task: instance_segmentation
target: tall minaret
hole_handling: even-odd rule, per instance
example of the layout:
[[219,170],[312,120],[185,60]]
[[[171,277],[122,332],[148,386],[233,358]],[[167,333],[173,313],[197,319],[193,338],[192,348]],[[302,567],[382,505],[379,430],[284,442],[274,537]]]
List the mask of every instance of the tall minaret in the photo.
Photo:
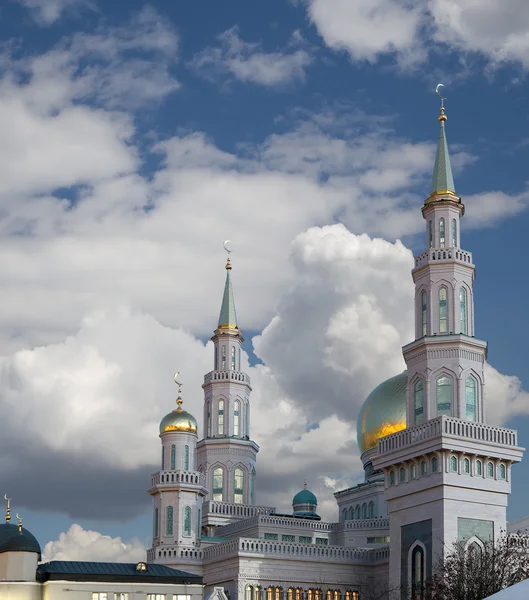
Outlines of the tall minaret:
[[207,492],[204,486],[204,477],[197,469],[196,447],[197,443],[197,423],[194,417],[182,408],[181,384],[176,381],[178,374],[174,377],[178,387],[177,408],[165,416],[160,423],[161,455],[160,470],[152,475],[152,483],[149,492],[153,500],[153,539],[152,546],[147,553],[148,561],[175,567],[197,574],[202,574],[200,546],[202,501]]
[[384,471],[385,493],[390,521],[390,587],[402,590],[402,598],[422,598],[423,586],[437,563],[457,540],[480,548],[487,539],[496,539],[506,527],[506,508],[511,486],[511,465],[521,460],[523,449],[517,446],[516,431],[486,425],[484,394],[484,366],[488,343],[474,337],[474,301],[473,284],[475,270],[471,254],[461,248],[460,220],[464,213],[464,206],[455,191],[445,132],[446,117],[442,99],[439,119],[440,132],[430,194],[421,209],[426,223],[426,251],[416,257],[412,273],[415,284],[415,340],[402,348],[407,367],[407,428],[379,440],[373,466]]
[[229,256],[226,265],[226,278],[218,326],[211,339],[214,343],[214,369],[204,376],[204,419],[205,437],[197,445],[199,470],[205,474],[207,487],[209,492],[204,512],[204,525],[220,524],[232,520],[228,515],[232,512],[241,516],[243,512],[224,510],[225,517],[220,518],[217,512],[208,519],[208,514],[213,514],[212,503],[227,503],[233,505],[253,505],[255,501],[255,462],[259,447],[250,437],[250,395],[251,389],[249,376],[241,371],[241,346],[244,340],[237,324],[234,299],[230,273],[232,268]]

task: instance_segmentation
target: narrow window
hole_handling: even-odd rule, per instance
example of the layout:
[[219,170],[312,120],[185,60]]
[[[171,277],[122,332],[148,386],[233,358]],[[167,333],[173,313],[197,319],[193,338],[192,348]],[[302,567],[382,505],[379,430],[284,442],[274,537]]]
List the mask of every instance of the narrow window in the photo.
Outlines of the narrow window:
[[157,507],[154,512],[154,537],[158,537],[159,533],[159,511]]
[[184,528],[183,535],[186,536],[191,536],[191,508],[190,506],[186,506],[185,508],[184,506]]
[[214,370],[218,370],[218,353],[219,349],[217,345],[214,345]]
[[476,421],[476,391],[477,389],[476,380],[471,376],[466,379],[465,386],[466,412],[466,419],[470,421]]
[[169,505],[166,509],[166,535],[169,536],[169,535],[173,535],[173,507]]
[[294,588],[289,588],[288,591],[287,596],[287,600],[294,600]]
[[416,479],[416,468],[415,464],[411,464],[410,467],[410,480]]
[[218,435],[223,435],[224,433],[224,400],[220,399],[218,403]]
[[176,448],[174,444],[172,445],[171,446],[171,470],[175,470],[176,466],[175,464],[176,460]]
[[438,293],[439,305],[439,333],[448,333],[448,310],[447,293],[447,289],[445,286],[441,286]]
[[200,507],[197,511],[197,534],[200,538],[201,536],[201,511]]
[[362,508],[362,519],[367,519],[367,504],[365,503],[363,503]]
[[424,423],[424,383],[422,379],[418,379],[414,386],[414,420],[416,425]]
[[487,476],[492,478],[493,476],[494,478],[494,466],[492,462],[488,462],[487,465]]
[[392,471],[390,473],[390,485],[394,485],[395,483],[395,473],[396,472]]
[[482,461],[480,460],[476,460],[475,468],[476,474],[477,475],[481,476],[482,474]]
[[221,370],[225,371],[226,369],[226,346],[224,345],[222,345],[221,352]]
[[369,515],[368,513],[369,518],[374,518],[375,516],[375,511],[374,502],[372,501],[370,501],[369,506]]
[[433,247],[433,225],[431,219],[428,224],[429,245],[429,249]]
[[467,291],[463,286],[460,290],[459,300],[460,298],[460,332],[465,335],[469,334],[468,333],[467,318]]
[[402,466],[399,470],[399,481],[400,483],[404,483],[406,478],[405,477],[405,470]]
[[455,249],[458,245],[457,240],[457,223],[456,218],[452,219],[452,245]]
[[211,434],[211,404],[209,401],[207,404],[207,435],[210,436]]
[[422,476],[426,475],[427,471],[426,465],[426,461],[422,460],[424,461],[421,461],[420,466],[421,476]]
[[186,445],[184,447],[184,470],[189,470],[189,447],[190,446]]
[[[253,586],[249,585],[246,588],[246,600],[254,600],[253,595]],[[289,600],[291,600],[290,597]]]
[[295,600],[302,600],[302,595],[303,591],[302,588],[296,588],[295,593]]
[[453,455],[450,459],[450,468],[451,472],[457,472],[458,468],[458,462],[456,457],[454,456]]
[[244,474],[242,469],[236,467],[234,474],[234,503],[239,504],[243,504],[244,484]]
[[236,348],[233,346],[232,345],[231,352],[231,370],[234,371],[236,370]]
[[273,597],[273,589],[271,586],[267,588],[267,600],[274,600]]
[[442,216],[439,221],[439,247],[441,248],[445,248],[445,220]]
[[421,294],[421,303],[422,335],[423,337],[427,335],[427,294],[425,290]]
[[165,462],[165,449],[162,445],[161,460],[161,469],[164,470]]
[[500,464],[499,467],[499,469],[498,476],[500,480],[505,480],[506,478],[506,468],[504,464]]
[[431,469],[432,473],[436,473],[438,468],[437,459],[438,458],[434,457],[431,460]]
[[463,463],[463,473],[468,474],[470,473],[470,461],[468,458],[464,458]]
[[256,473],[254,468],[253,467],[251,472],[250,479],[250,505],[254,505],[255,484]]
[[359,520],[361,519],[361,509],[360,505],[357,505],[355,511],[356,515],[356,519]]
[[346,521],[347,519],[347,509],[343,509],[342,514],[342,521]]
[[440,375],[436,381],[436,392],[437,414],[439,416],[443,415],[452,416],[452,378],[446,375]]
[[223,502],[223,472],[222,468],[216,468],[213,473],[213,501]]
[[240,434],[240,401],[236,400],[234,404],[234,411],[233,430],[234,436],[239,436]]
[[411,576],[412,583],[411,598],[418,599],[423,597],[425,575],[424,572],[425,568],[424,553],[423,548],[417,545],[412,552],[412,578]]

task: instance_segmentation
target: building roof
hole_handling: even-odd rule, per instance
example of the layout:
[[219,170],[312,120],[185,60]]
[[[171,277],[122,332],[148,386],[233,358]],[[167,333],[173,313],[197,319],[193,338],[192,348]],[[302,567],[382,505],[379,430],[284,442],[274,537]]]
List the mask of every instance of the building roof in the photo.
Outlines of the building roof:
[[185,584],[191,584],[202,585],[202,577],[162,565],[147,563],[147,570],[137,570],[137,563],[119,563],[76,561],[52,561],[37,566],[37,580],[41,582],[54,580],[125,583],[131,582]]
[[9,552],[32,552],[38,554],[40,557],[41,551],[39,543],[31,532],[24,528],[19,531],[18,526],[10,523],[2,523],[0,526],[0,553]]
[[434,194],[437,192],[445,192],[449,191],[455,193],[455,186],[452,172],[445,131],[444,121],[441,121],[440,130],[432,180],[430,193]]
[[237,323],[234,299],[230,274],[231,268],[229,260],[226,266],[226,278],[224,291],[218,325],[219,328],[230,328],[237,329]]
[[526,580],[498,592],[487,598],[486,600],[526,600],[529,596],[529,579]]

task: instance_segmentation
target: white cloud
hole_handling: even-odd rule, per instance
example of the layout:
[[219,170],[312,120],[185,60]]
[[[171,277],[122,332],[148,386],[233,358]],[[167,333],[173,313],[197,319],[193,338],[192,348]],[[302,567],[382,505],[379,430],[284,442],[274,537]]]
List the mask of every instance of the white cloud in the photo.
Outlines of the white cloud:
[[48,542],[45,546],[42,553],[42,562],[57,561],[87,561],[128,563],[135,563],[146,560],[146,550],[143,544],[137,539],[132,540],[127,544],[122,541],[120,537],[113,538],[94,531],[83,529],[79,524],[73,524],[68,531],[60,534],[58,540]]
[[232,76],[241,81],[271,87],[304,80],[306,70],[312,62],[312,58],[298,32],[293,35],[290,43],[286,48],[273,52],[264,52],[259,44],[244,42],[239,35],[239,30],[236,26],[225,31],[218,37],[220,45],[216,47],[208,47],[196,54],[188,64],[194,70],[207,78],[214,79],[227,74]]
[[61,17],[64,12],[73,12],[73,10],[83,8],[94,8],[94,4],[89,0],[17,0],[22,4],[32,11],[37,21],[45,25],[50,25],[54,23]]

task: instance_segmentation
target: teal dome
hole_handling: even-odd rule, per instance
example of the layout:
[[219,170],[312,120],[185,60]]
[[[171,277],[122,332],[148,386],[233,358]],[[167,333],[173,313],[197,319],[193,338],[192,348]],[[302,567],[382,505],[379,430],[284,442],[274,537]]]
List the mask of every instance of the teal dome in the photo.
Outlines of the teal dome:
[[357,440],[360,450],[364,452],[372,448],[376,447],[378,439],[406,428],[406,402],[407,370],[400,374],[384,381],[371,392],[362,406],[357,422]]
[[0,553],[11,552],[30,552],[38,554],[40,558],[41,549],[37,539],[28,530],[24,528],[20,531],[18,530],[18,526],[10,523],[0,524]]
[[303,489],[295,495],[292,502],[293,506],[303,504],[309,504],[317,506],[318,502],[316,496],[312,492],[307,489]]

